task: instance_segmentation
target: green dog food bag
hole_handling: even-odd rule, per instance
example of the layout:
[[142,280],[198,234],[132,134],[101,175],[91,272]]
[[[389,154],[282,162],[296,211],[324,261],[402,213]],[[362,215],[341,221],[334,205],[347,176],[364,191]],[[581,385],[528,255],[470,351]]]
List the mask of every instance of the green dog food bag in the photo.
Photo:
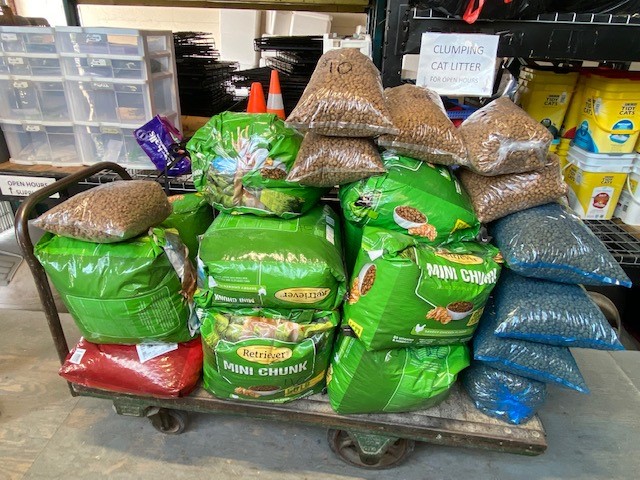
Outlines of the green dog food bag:
[[197,131],[187,145],[192,163],[194,185],[215,208],[226,213],[249,213],[262,216],[277,216],[285,218],[293,218],[311,209],[320,199],[326,189],[305,186],[285,180],[292,168],[302,141],[302,136],[295,130],[287,127],[276,115],[224,112],[211,118],[208,123]]
[[369,351],[409,346],[442,345],[469,341],[472,337],[489,296],[497,281],[501,270],[499,251],[494,246],[470,242],[457,242],[439,248],[423,244],[408,236],[374,227],[365,227],[361,248],[351,277],[349,298],[344,307],[344,320]]
[[273,217],[259,217],[248,215],[219,214],[201,240],[198,264],[199,285],[211,291],[215,305],[234,307],[246,306],[275,308],[334,309],[342,303],[346,290],[346,277],[343,263],[340,221],[329,206],[318,206],[304,215],[290,220]]
[[212,223],[214,218],[213,210],[202,193],[193,193],[191,194],[174,195],[168,198],[169,202],[172,206],[173,210],[171,214],[161,225],[161,227],[168,228],[173,228],[178,231],[183,242],[188,248],[190,260],[194,262],[197,256],[199,243],[198,237],[203,234]]
[[344,241],[345,261],[349,277],[352,273],[357,256],[360,250],[363,232],[363,227],[344,219]]
[[403,233],[430,244],[437,245],[449,242],[474,239],[479,232],[480,223],[475,215],[468,196],[458,181],[448,168],[435,165],[389,152],[384,152],[383,163],[388,173],[375,176],[341,187],[339,194],[344,215],[347,220],[361,226],[369,225]]
[[317,393],[323,390],[335,332],[339,319],[338,313],[334,311],[254,309],[250,308],[231,309],[213,308],[197,309],[202,322],[201,328],[204,357],[203,375],[205,388],[218,398],[275,403],[283,403]]
[[433,346],[367,352],[361,342],[354,338],[341,335],[338,339],[327,377],[327,384],[330,403],[333,409],[339,414],[397,413],[430,408],[445,400],[457,378],[457,374],[470,364],[470,355],[467,347],[463,345]]
[[34,252],[73,318],[84,338],[92,343],[127,344],[136,344],[149,341],[176,343],[189,341],[195,334],[196,328],[190,324],[191,310],[189,299],[194,291],[189,292],[190,286],[195,286],[195,272],[189,260],[177,232],[156,228],[151,235],[145,235],[121,242],[108,244],[91,243],[46,233],[37,244]]

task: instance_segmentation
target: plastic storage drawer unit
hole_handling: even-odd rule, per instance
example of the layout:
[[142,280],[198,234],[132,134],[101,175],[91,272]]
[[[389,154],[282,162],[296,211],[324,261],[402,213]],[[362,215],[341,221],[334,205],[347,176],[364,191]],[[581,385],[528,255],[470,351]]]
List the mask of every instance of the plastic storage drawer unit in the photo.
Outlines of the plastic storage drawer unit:
[[90,165],[104,161],[109,161],[117,163],[126,168],[146,170],[155,170],[155,167],[149,158],[136,141],[134,128],[105,125],[76,125],[76,133],[84,165]]
[[0,123],[12,161],[21,164],[47,164],[56,166],[83,165],[77,147],[74,129],[72,123],[28,123],[24,122],[16,123],[4,123]]
[[37,121],[63,121],[71,121],[63,79],[59,77],[31,77],[27,79],[18,77],[5,77],[0,79],[0,121],[30,120]]
[[37,76],[58,77],[63,75],[60,57],[55,54],[15,54],[5,53],[3,58],[4,64],[8,74],[18,76]]
[[102,56],[83,54],[62,54],[62,59],[65,74],[70,77],[86,77],[110,79],[148,80],[155,74],[173,72],[173,63],[170,54],[147,57]]
[[150,81],[116,80],[110,79],[98,80],[92,79],[86,80],[68,79],[67,84],[74,120],[78,122],[97,122],[121,124],[138,127],[158,114],[168,116],[178,111],[174,80],[172,76],[168,76],[155,78]]
[[121,55],[146,57],[158,52],[171,52],[173,48],[173,37],[170,31],[150,31],[131,29],[107,28],[72,27],[57,27],[56,32],[58,48],[61,53],[72,53],[110,55]]
[[4,53],[26,53],[53,54],[57,53],[56,40],[53,28],[45,27],[24,27],[4,26],[0,28],[0,44]]

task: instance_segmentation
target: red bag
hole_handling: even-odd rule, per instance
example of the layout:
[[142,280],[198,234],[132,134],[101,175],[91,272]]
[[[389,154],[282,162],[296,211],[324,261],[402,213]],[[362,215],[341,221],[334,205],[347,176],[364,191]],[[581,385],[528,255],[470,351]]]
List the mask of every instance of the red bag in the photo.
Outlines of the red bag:
[[138,395],[149,395],[163,397],[172,397],[185,396],[194,389],[200,377],[203,361],[201,341],[197,338],[186,343],[174,344],[150,344],[132,345],[94,344],[81,338],[75,348],[71,350],[60,370],[59,374],[68,381],[82,386]]

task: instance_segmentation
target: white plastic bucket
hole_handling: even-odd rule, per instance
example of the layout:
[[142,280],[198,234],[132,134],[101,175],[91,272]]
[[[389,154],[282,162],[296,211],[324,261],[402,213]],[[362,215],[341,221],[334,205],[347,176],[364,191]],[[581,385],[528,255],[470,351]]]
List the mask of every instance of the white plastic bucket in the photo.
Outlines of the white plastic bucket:
[[569,187],[568,197],[571,206],[582,219],[607,220],[613,217],[618,201],[625,186],[628,173],[633,170],[634,160],[634,154],[620,155],[592,154],[576,147],[572,147],[568,154],[568,162],[563,171],[565,180]]
[[640,185],[640,164],[634,165],[633,171],[629,174],[624,188],[617,203],[614,216],[621,219],[625,224],[632,225],[640,225],[640,188],[637,187]]

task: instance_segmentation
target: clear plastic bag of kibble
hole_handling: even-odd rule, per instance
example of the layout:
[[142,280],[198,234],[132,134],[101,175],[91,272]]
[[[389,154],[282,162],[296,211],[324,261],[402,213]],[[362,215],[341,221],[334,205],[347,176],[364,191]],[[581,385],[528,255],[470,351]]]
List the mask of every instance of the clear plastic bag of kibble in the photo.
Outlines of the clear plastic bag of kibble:
[[513,424],[522,424],[534,417],[538,410],[545,402],[547,395],[547,389],[544,383],[514,374],[492,368],[480,362],[473,362],[471,366],[462,372],[462,383],[477,408],[485,414]]
[[492,223],[489,227],[489,231],[509,268],[520,275],[558,282],[599,286],[618,285],[631,288],[632,283],[624,271],[605,246],[577,215],[567,207],[556,203],[551,203],[511,214]]
[[539,169],[545,165],[547,155],[553,136],[546,128],[506,97],[501,97],[475,112],[463,122],[459,130],[467,150],[469,168],[482,175],[490,176],[514,173],[522,173]]
[[372,139],[363,138],[351,138],[323,136],[308,132],[305,136],[293,166],[287,177],[288,182],[298,182],[302,185],[321,187],[332,187],[353,182],[386,172],[380,155]]
[[460,171],[459,176],[461,183],[469,195],[475,212],[479,220],[484,223],[493,221],[514,212],[556,201],[566,195],[568,187],[564,181],[560,169],[559,158],[553,154],[548,157],[546,166],[536,171],[495,176],[485,176],[464,168]]
[[495,336],[494,332],[500,322],[494,303],[490,301],[485,308],[473,343],[474,353],[474,360],[483,362],[491,367],[511,373],[547,383],[551,382],[584,393],[590,393],[569,348],[513,339],[501,338]]
[[111,243],[123,241],[137,236],[145,232],[151,227],[160,224],[171,214],[172,208],[163,189],[157,182],[142,180],[129,180],[104,184],[78,194],[47,211],[34,221],[35,227],[63,236],[96,243]]
[[497,315],[500,321],[494,333],[499,337],[517,339],[560,346],[606,350],[623,350],[615,332],[599,308],[591,299],[582,286],[523,277],[506,269],[501,273],[499,284],[493,293],[496,300]]
[[403,155],[427,162],[445,165],[451,165],[455,164],[466,165],[467,154],[461,135],[448,117],[440,96],[427,88],[406,84],[401,86],[386,89],[384,93],[394,124],[398,131],[397,135],[382,135],[376,140],[379,145]]
[[315,133],[330,136],[353,137],[375,137],[381,134],[397,132],[384,99],[380,74],[371,60],[357,49],[347,48],[329,51],[321,57],[299,102],[286,120],[287,124],[303,131],[311,130]]

